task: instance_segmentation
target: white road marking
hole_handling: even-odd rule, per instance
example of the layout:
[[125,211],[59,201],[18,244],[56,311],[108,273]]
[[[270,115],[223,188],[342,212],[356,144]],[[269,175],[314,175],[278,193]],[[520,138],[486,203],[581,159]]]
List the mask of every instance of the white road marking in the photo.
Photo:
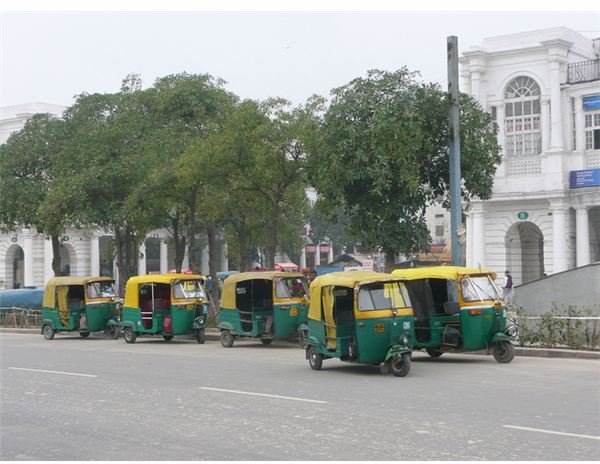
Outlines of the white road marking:
[[536,432],[551,434],[566,436],[591,439],[596,440],[600,440],[600,436],[595,436],[578,434],[561,432],[554,431],[534,428],[525,427],[509,425],[503,425],[503,427],[521,430]]
[[22,368],[14,367],[10,367],[7,369],[15,370],[46,373],[54,374],[67,375],[85,377],[94,378],[98,376],[96,375],[88,374],[74,373],[48,370],[38,369]]
[[316,400],[284,396],[267,394],[232,390],[215,388],[207,387],[200,387],[200,389],[205,390],[222,392],[239,394],[255,396],[259,396],[278,399],[282,399],[289,400],[322,404],[326,404],[326,401]]

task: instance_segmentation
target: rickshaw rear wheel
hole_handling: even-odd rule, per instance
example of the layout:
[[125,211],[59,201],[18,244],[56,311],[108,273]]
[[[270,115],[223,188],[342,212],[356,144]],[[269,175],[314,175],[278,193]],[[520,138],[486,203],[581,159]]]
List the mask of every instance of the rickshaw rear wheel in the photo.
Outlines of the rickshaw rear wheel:
[[435,358],[439,358],[443,353],[442,351],[431,348],[426,348],[426,351],[430,357]]
[[223,330],[221,333],[221,343],[223,347],[229,348],[233,346],[234,342],[234,337],[229,330]]
[[271,344],[273,340],[271,339],[265,338],[261,338],[261,341],[263,345],[269,345]]
[[508,363],[512,361],[515,355],[514,347],[511,342],[507,341],[499,341],[493,345],[492,349],[492,353],[496,361],[500,363]]
[[411,360],[410,353],[404,353],[399,356],[394,356],[391,361],[391,370],[393,375],[398,377],[402,377],[406,376],[409,372],[411,367]]
[[204,344],[206,339],[205,332],[205,330],[203,329],[197,329],[195,333],[195,338],[198,344]]
[[115,325],[109,325],[106,330],[107,335],[112,338],[114,339],[118,339],[120,334],[120,330],[119,326]]
[[90,332],[80,332],[80,337],[85,338],[87,338],[90,334]]
[[137,336],[137,335],[130,326],[124,329],[124,338],[127,344],[128,343],[135,343]]
[[44,325],[42,332],[43,332],[44,338],[48,340],[52,340],[54,338],[56,331],[49,325]]
[[320,370],[322,367],[323,359],[323,355],[317,352],[314,346],[309,346],[307,350],[307,355],[309,362],[310,367],[314,370]]
[[163,335],[164,340],[168,342],[172,340],[173,339],[173,335]]

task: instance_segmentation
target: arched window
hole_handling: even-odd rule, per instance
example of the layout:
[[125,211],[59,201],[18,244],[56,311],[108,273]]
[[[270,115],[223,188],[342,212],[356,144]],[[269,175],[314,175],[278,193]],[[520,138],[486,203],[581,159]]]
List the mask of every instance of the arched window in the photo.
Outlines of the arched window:
[[539,154],[541,150],[540,97],[541,93],[538,85],[532,78],[521,76],[510,81],[505,90],[504,97],[505,137],[504,150],[506,157],[519,157]]

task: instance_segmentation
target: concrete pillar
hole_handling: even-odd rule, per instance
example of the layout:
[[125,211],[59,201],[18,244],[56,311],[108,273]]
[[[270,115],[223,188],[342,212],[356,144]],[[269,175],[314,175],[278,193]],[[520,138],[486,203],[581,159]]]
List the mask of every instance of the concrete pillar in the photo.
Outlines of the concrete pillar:
[[557,273],[568,269],[567,252],[567,217],[568,209],[562,204],[551,205],[551,209],[553,218],[553,248],[553,273]]
[[228,272],[228,247],[227,242],[223,241],[222,244],[222,252],[221,267],[221,271],[226,272]]
[[466,225],[465,223],[466,231],[466,243],[465,247],[466,247],[465,251],[466,267],[475,267],[475,264],[473,262],[473,221],[472,212],[469,212],[466,217]]
[[[182,270],[185,269],[189,268],[189,259],[188,248],[186,245],[185,251],[184,258],[182,262]],[[207,270],[208,268],[208,257],[207,259]],[[207,273],[208,275],[208,270]]]
[[146,249],[145,242],[140,245],[139,250],[140,258],[139,256],[138,269],[138,275],[144,275],[147,273],[146,270]]
[[329,245],[328,260],[328,264],[332,262],[334,258],[333,247],[332,243],[330,241]]
[[90,239],[90,276],[100,276],[100,257],[99,240],[99,236],[93,235]]
[[318,266],[320,266],[320,245],[318,242],[315,246],[315,268]]
[[[209,262],[209,257],[208,246],[205,246],[202,250],[202,255],[201,260],[202,258],[201,269],[201,274],[205,276],[209,275],[209,265],[208,260]],[[184,261],[185,263],[185,258]]]
[[551,132],[550,149],[553,151],[561,151],[564,147],[563,143],[562,124],[562,111],[560,85],[560,64],[557,60],[550,62],[550,86],[551,106],[550,110],[551,114]]
[[473,207],[472,217],[473,233],[472,241],[473,247],[472,261],[474,266],[484,268],[485,266],[485,241],[484,214],[483,208],[481,204],[474,204]]
[[550,134],[551,130],[550,119],[550,108],[549,101],[546,97],[541,100],[541,118],[542,140],[542,152],[547,152],[550,147]]
[[584,206],[580,206],[576,208],[576,266],[579,267],[586,265],[590,263],[590,251],[589,228],[588,209]]
[[44,242],[44,284],[51,278],[55,275],[52,268],[53,252],[52,247],[52,243],[50,239],[45,239]]
[[168,245],[165,239],[161,239],[160,242],[159,257],[160,255],[160,273],[165,275],[168,271]]
[[23,244],[24,260],[24,286],[34,286],[33,265],[33,237],[29,232],[24,238]]
[[299,265],[301,269],[305,269],[306,267],[306,248],[304,247],[301,252]]

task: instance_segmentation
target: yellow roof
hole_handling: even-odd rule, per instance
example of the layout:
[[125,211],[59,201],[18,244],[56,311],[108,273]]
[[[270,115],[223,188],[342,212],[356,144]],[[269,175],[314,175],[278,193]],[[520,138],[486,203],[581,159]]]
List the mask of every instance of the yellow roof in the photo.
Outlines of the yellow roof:
[[105,281],[112,282],[115,280],[110,277],[74,276],[60,276],[49,279],[46,285],[44,293],[43,302],[43,307],[54,308],[55,306],[55,301],[56,287],[72,286],[79,285],[83,286],[91,282],[98,282]]
[[369,281],[392,279],[399,279],[400,277],[389,274],[372,271],[349,271],[328,273],[315,278],[311,284],[311,290],[313,287],[332,286],[339,286],[354,287],[358,284]]
[[229,275],[224,281],[223,291],[221,299],[221,307],[232,309],[236,307],[236,284],[240,282],[251,280],[273,280],[277,278],[296,277],[302,278],[305,276],[301,273],[277,271],[259,271],[257,272],[246,272]]
[[152,283],[163,284],[170,284],[177,280],[183,279],[184,280],[201,280],[204,282],[205,278],[201,275],[187,274],[180,274],[171,273],[167,274],[153,274],[137,276],[134,276],[128,279],[126,286],[124,306],[135,308],[139,306],[139,294],[138,290],[141,285]]
[[484,269],[463,267],[459,266],[433,266],[431,267],[410,268],[404,269],[397,269],[392,272],[392,276],[403,277],[409,280],[426,279],[424,278],[440,279],[455,280],[463,275],[490,274],[495,277],[495,274]]

